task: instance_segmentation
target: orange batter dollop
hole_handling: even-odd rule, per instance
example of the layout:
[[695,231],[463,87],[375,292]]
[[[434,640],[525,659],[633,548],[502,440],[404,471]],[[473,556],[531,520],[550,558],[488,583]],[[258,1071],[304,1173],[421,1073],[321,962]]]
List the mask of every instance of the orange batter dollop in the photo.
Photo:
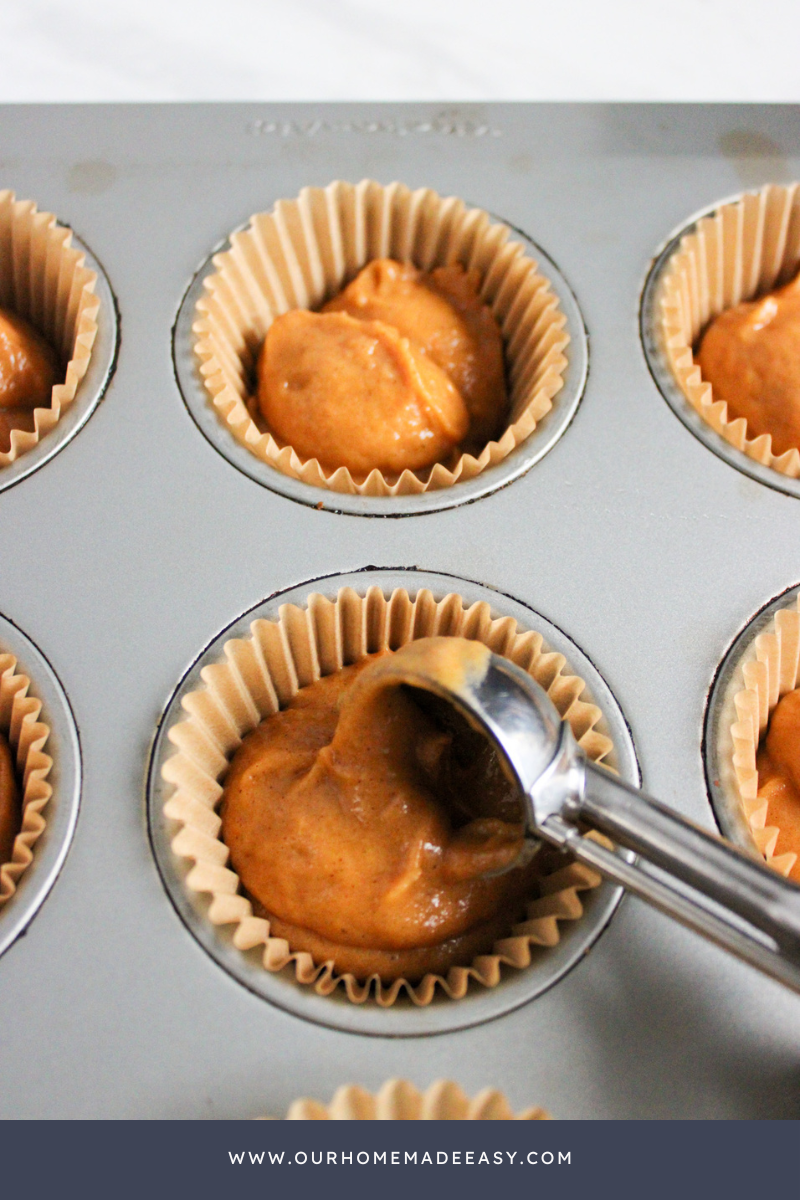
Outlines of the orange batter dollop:
[[490,746],[442,701],[383,681],[374,669],[384,655],[374,655],[300,690],[288,707],[267,719],[246,738],[234,757],[225,783],[222,833],[234,866],[258,911],[270,919],[272,935],[286,938],[292,950],[307,950],[318,963],[332,960],[337,970],[364,979],[376,973],[386,982],[401,976],[412,981],[490,951],[494,942],[510,932],[534,886],[535,861],[489,878],[515,861],[522,847],[521,807]]
[[798,857],[788,876],[800,884],[800,688],[783,696],[771,715],[766,736],[762,741],[757,757],[759,798],[768,802],[766,825],[776,826],[780,830],[774,854],[795,853]]
[[11,859],[14,840],[20,828],[21,819],[19,791],[15,773],[12,754],[6,739],[0,733],[0,864],[8,863]]
[[358,319],[379,320],[391,325],[417,345],[446,372],[461,394],[470,417],[469,441],[481,447],[496,434],[507,407],[502,340],[496,320],[479,295],[480,276],[476,270],[465,271],[458,263],[423,273],[412,265],[384,259],[369,263],[342,293],[324,306],[322,312],[343,311]]
[[740,304],[723,312],[711,322],[702,338],[697,359],[703,379],[711,383],[714,397],[727,401],[731,418],[747,419],[749,436],[771,434],[773,453],[779,455],[792,448],[800,448],[800,281],[799,277],[786,286],[755,301]]
[[56,354],[47,341],[26,321],[8,310],[0,309],[0,449],[7,452],[10,447],[10,434],[13,429],[33,431],[35,427],[33,408],[50,405],[52,388],[60,376]]
[[258,406],[270,430],[306,458],[316,457],[327,469],[345,466],[361,475],[374,467],[390,473],[425,468],[448,458],[457,449],[476,451],[499,432],[507,407],[501,334],[494,317],[478,296],[479,275],[454,264],[426,273],[386,258],[369,263],[341,294],[327,303],[319,314],[295,309],[279,317],[269,329],[258,362]]
[[394,473],[426,467],[447,456],[467,432],[469,420],[462,398],[444,371],[392,327],[377,321],[358,321],[343,313],[320,314],[296,309],[276,319],[270,329],[260,357],[259,403],[270,430],[307,458],[316,458],[330,470],[343,466],[361,475],[375,468]]
[[0,308],[0,409],[27,409],[50,404],[51,391],[58,378],[58,362],[54,351],[47,341],[27,322],[12,312]]

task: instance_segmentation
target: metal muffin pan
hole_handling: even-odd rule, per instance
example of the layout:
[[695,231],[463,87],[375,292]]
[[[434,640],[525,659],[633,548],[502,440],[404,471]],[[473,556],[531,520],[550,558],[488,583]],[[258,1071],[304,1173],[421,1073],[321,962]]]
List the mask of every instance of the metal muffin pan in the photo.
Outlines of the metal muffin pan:
[[175,787],[161,779],[161,767],[176,751],[168,739],[169,728],[182,718],[182,697],[202,685],[202,668],[222,659],[225,641],[249,636],[251,623],[257,619],[277,620],[283,603],[305,607],[309,593],[319,592],[331,599],[345,586],[362,594],[370,587],[380,587],[388,597],[395,588],[405,588],[412,596],[425,587],[438,599],[453,591],[463,596],[466,607],[480,600],[491,605],[494,617],[513,616],[521,629],[532,629],[542,634],[549,648],[566,656],[569,671],[580,675],[601,710],[616,749],[616,767],[627,782],[639,783],[640,775],[630,732],[618,704],[592,662],[562,631],[524,604],[467,580],[431,572],[372,570],[324,577],[276,594],[235,620],[203,649],[170,698],[155,739],[148,777],[148,818],[152,845],[165,886],[176,909],[194,936],[219,965],[260,996],[306,1019],[349,1032],[389,1036],[415,1036],[465,1028],[499,1016],[529,1001],[554,984],[587,953],[614,914],[623,890],[606,882],[596,891],[582,894],[586,914],[579,922],[562,922],[560,944],[537,955],[535,963],[523,971],[504,968],[502,982],[494,989],[473,987],[463,1000],[453,1002],[440,994],[431,1005],[420,1009],[404,998],[386,1011],[370,1000],[356,1007],[337,992],[333,997],[321,997],[295,982],[291,969],[273,975],[262,967],[258,952],[245,954],[235,948],[228,931],[212,926],[207,917],[207,898],[188,892],[183,883],[192,863],[176,857],[170,846],[179,826],[165,816],[162,808]]
[[[55,890],[0,963],[0,1117],[280,1117],[298,1094],[328,1098],[349,1079],[373,1091],[394,1074],[423,1087],[439,1076],[456,1078],[470,1095],[489,1083],[503,1088],[515,1109],[537,1102],[561,1118],[798,1118],[800,1005],[796,997],[629,897],[585,957],[544,992],[491,1021],[426,1037],[362,1036],[301,1018],[244,986],[202,949],[170,902],[148,840],[145,789],[147,763],[165,703],[209,639],[268,597],[319,577],[390,565],[479,581],[500,611],[509,597],[553,624],[587,653],[628,719],[647,790],[712,829],[701,747],[706,696],[729,644],[751,614],[798,580],[800,536],[795,499],[740,473],[689,433],[664,403],[646,365],[638,324],[642,282],[667,235],[701,207],[769,181],[800,178],[800,110],[778,106],[457,106],[457,111],[428,105],[24,106],[3,111],[1,181],[81,231],[113,281],[126,339],[103,403],[63,452],[0,497],[0,610],[44,647],[69,696],[82,743],[82,815]],[[305,186],[366,176],[454,194],[503,217],[546,249],[572,287],[591,339],[590,375],[572,423],[548,453],[506,487],[417,519],[369,522],[299,503],[235,469],[198,430],[176,386],[170,334],[181,298],[219,236]]]
[[588,372],[588,339],[578,304],[566,280],[550,257],[522,231],[512,227],[514,237],[539,265],[540,273],[547,278],[567,320],[565,327],[569,333],[568,364],[563,377],[563,385],[548,412],[531,435],[499,463],[469,481],[408,497],[375,497],[346,494],[316,487],[282,473],[256,457],[237,439],[217,414],[203,381],[194,347],[197,339],[192,331],[198,299],[205,294],[204,280],[215,271],[213,256],[230,248],[229,239],[216,246],[195,275],[180,304],[173,331],[173,356],[177,382],[189,411],[202,433],[227,461],[259,483],[291,499],[333,512],[367,516],[399,517],[432,512],[470,502],[508,485],[536,464],[554,446],[570,424],[582,396]]

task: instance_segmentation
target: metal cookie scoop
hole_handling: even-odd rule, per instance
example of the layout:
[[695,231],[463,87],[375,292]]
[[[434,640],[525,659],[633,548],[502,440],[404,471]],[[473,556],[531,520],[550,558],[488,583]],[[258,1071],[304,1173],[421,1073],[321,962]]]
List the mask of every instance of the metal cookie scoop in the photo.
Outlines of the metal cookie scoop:
[[[705,832],[647,795],[589,761],[543,689],[524,671],[477,642],[445,637],[416,640],[375,664],[374,671],[386,680],[430,691],[449,701],[469,722],[490,737],[509,776],[522,791],[527,840],[546,839],[644,899],[649,903],[800,993],[800,889],[720,839]],[[594,828],[639,857],[634,860],[619,849],[608,849],[583,835]]]

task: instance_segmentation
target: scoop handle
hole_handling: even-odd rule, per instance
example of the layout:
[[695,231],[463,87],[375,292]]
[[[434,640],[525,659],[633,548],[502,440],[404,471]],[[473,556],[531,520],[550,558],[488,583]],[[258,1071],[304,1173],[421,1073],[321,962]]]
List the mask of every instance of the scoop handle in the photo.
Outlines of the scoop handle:
[[[539,825],[540,834],[664,912],[800,993],[800,888],[721,839],[707,833],[667,807],[584,759],[581,785],[565,796],[560,812],[552,811]],[[579,825],[587,825],[612,839],[616,847],[610,848],[582,835]],[[620,848],[633,852],[639,857],[626,856]]]
[[[589,762],[542,688],[523,670],[479,644],[456,639],[434,638],[415,641],[370,669],[388,685],[406,684],[430,690],[450,701],[475,726],[488,735],[525,800],[527,837],[546,839],[644,900],[800,993],[800,889],[764,865],[703,830],[608,771]],[[587,827],[608,836],[615,845],[606,846],[586,835]]]

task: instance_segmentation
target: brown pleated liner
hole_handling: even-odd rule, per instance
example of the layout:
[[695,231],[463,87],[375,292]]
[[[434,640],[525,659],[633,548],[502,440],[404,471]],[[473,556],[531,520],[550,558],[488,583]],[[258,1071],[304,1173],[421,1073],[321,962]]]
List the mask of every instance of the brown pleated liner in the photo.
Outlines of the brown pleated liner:
[[746,418],[729,419],[727,402],[714,396],[711,384],[703,379],[692,351],[708,322],[724,310],[788,283],[800,269],[800,193],[797,182],[789,185],[769,185],[718,208],[714,213],[699,220],[691,232],[684,236],[663,270],[657,301],[660,342],[678,386],[700,416],[730,444],[758,462],[792,478],[800,477],[800,448],[793,448],[780,455],[773,455],[771,435],[750,436]]
[[351,588],[340,589],[335,602],[320,594],[310,594],[306,609],[286,604],[279,609],[279,621],[255,620],[249,637],[226,642],[223,659],[202,669],[203,688],[188,694],[181,702],[188,718],[172,726],[167,735],[178,751],[163,766],[162,777],[176,787],[164,806],[165,815],[182,826],[171,844],[175,855],[194,861],[185,883],[190,891],[211,895],[208,919],[215,925],[234,925],[233,944],[244,953],[263,946],[263,967],[275,973],[292,964],[297,982],[327,996],[341,986],[350,1002],[361,1004],[372,994],[380,1006],[391,1006],[403,991],[419,1006],[430,1004],[438,988],[453,1000],[465,996],[471,980],[489,988],[499,984],[503,966],[526,969],[536,948],[556,945],[560,939],[559,921],[580,919],[584,910],[578,893],[599,886],[600,876],[574,861],[538,881],[541,895],[528,903],[526,919],[470,965],[452,967],[445,976],[428,974],[416,986],[401,978],[385,986],[376,975],[361,983],[350,974],[337,975],[331,962],[316,963],[308,952],[294,952],[286,940],[271,936],[268,921],[255,915],[235,872],[227,866],[229,853],[220,836],[221,820],[216,811],[223,794],[222,781],[232,756],[248,732],[290,700],[300,688],[369,654],[427,636],[460,636],[479,641],[529,672],[546,691],[590,759],[614,765],[613,741],[603,732],[602,710],[583,699],[585,681],[566,672],[565,656],[548,650],[540,633],[519,630],[513,617],[492,618],[490,605],[478,601],[465,610],[461,596],[451,593],[438,601],[424,588],[413,598],[402,588],[387,596],[375,585],[361,597]]
[[768,802],[759,793],[756,757],[759,743],[767,728],[770,716],[782,696],[800,686],[800,596],[797,601],[776,613],[773,622],[755,638],[744,654],[739,667],[743,688],[734,694],[728,706],[731,711],[723,711],[722,722],[730,731],[732,750],[732,780],[722,779],[723,786],[733,786],[755,842],[770,867],[787,876],[797,861],[797,855],[791,852],[778,855],[774,853],[780,831],[778,827],[766,825]]
[[[366,179],[355,185],[337,180],[325,188],[304,188],[297,199],[279,201],[271,212],[254,215],[247,229],[231,235],[230,250],[213,256],[216,272],[205,279],[206,294],[197,302],[196,349],[204,382],[221,421],[256,457],[289,476],[332,491],[373,496],[419,494],[471,479],[500,461],[532,434],[563,385],[567,343],[566,318],[550,285],[506,227],[454,197],[443,198],[429,188],[413,191],[398,182],[385,186]],[[440,463],[419,472],[405,471],[395,478],[374,470],[361,479],[344,467],[328,472],[316,459],[302,460],[291,446],[280,444],[253,419],[261,419],[253,399],[257,355],[275,317],[293,308],[315,309],[340,291],[369,261],[385,257],[411,263],[426,271],[456,262],[479,271],[482,281],[480,293],[501,327],[510,391],[510,419],[499,440],[488,443],[477,457],[466,453],[449,467]]]
[[8,740],[22,794],[22,825],[14,841],[10,862],[0,864],[0,909],[12,898],[20,878],[33,861],[35,844],[46,828],[46,820],[42,814],[52,794],[52,786],[46,781],[54,760],[43,750],[51,732],[49,726],[39,720],[42,702],[29,695],[30,679],[16,670],[17,660],[10,653],[0,653],[0,730]]
[[[11,429],[9,452],[0,452],[0,466],[8,465],[35,446],[56,424],[74,399],[80,382],[86,373],[97,331],[98,300],[94,293],[97,275],[85,266],[85,253],[71,246],[72,230],[57,224],[54,214],[39,212],[34,201],[16,200],[12,191],[0,190],[0,307],[9,309],[30,322],[50,343],[57,352],[62,365],[66,364],[64,382],[53,386],[50,407],[38,407],[33,410],[34,430]],[[15,410],[2,410],[13,422]]]
[[542,1107],[529,1107],[515,1115],[504,1093],[488,1087],[470,1100],[457,1084],[448,1080],[438,1080],[421,1092],[407,1080],[391,1079],[386,1081],[374,1095],[354,1084],[344,1085],[338,1089],[329,1106],[308,1098],[295,1099],[286,1115],[286,1120],[550,1120],[549,1114]]

